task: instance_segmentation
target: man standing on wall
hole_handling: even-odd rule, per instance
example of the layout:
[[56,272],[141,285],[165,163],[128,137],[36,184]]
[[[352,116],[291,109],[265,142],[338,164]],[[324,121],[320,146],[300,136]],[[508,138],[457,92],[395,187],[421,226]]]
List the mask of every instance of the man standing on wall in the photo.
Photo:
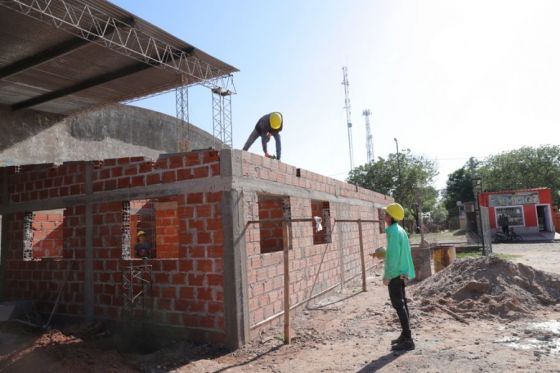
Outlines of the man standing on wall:
[[385,213],[387,248],[385,256],[383,283],[388,287],[391,303],[398,315],[402,330],[400,336],[391,342],[392,346],[392,350],[413,350],[415,347],[412,337],[410,327],[410,320],[405,291],[406,284],[411,280],[415,278],[415,273],[408,236],[406,232],[397,222],[403,220],[404,216],[404,209],[399,203],[391,203],[385,209]]
[[[283,129],[283,118],[281,113],[277,112],[273,112],[260,118],[245,144],[243,150],[247,151],[259,136],[261,138],[263,151],[266,157],[280,160],[281,152],[281,141],[279,132]],[[274,137],[276,148],[276,157],[275,157],[267,153],[267,144],[271,137]]]

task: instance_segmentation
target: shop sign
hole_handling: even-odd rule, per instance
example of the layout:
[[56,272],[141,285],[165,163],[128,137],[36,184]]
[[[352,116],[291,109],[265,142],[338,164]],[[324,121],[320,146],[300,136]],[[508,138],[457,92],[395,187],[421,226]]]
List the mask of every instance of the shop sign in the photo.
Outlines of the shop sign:
[[489,195],[489,207],[502,206],[509,206],[529,204],[539,204],[539,197],[538,192],[528,192],[526,193],[504,194],[495,194]]

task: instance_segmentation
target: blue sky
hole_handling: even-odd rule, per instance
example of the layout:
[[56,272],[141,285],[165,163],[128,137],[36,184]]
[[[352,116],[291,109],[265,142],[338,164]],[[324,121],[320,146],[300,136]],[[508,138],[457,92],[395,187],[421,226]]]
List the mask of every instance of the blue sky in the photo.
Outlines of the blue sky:
[[[353,127],[354,165],[366,162],[364,109],[371,109],[375,156],[385,157],[396,149],[393,137],[398,139],[400,149],[409,148],[414,153],[436,161],[441,171],[435,186],[443,189],[448,174],[461,167],[470,156],[482,157],[528,145],[557,144],[560,113],[560,51],[557,40],[560,30],[560,2],[542,1],[366,0],[276,0],[272,1],[218,0],[192,1],[171,0],[151,1],[117,0],[113,2],[206,52],[238,68],[234,79],[238,95],[233,97],[233,145],[240,149],[259,117],[271,111],[282,111],[285,122],[282,138],[284,162],[343,180],[349,171],[349,156],[342,81],[342,66],[348,66]],[[210,92],[201,86],[190,89],[190,119],[196,125],[212,133]],[[174,95],[163,95],[133,103],[175,116]],[[250,150],[261,155],[260,144],[255,143]]]

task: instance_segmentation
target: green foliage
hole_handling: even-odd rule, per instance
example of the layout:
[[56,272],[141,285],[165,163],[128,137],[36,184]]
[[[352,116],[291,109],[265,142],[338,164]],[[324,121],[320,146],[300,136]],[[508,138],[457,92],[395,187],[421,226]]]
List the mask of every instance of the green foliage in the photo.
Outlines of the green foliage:
[[432,219],[434,223],[434,224],[442,226],[447,222],[448,216],[448,212],[446,208],[444,203],[441,201],[437,203],[436,203],[433,209],[432,214]]
[[472,176],[476,175],[481,178],[483,190],[488,191],[497,191],[544,187],[551,188],[553,192],[554,203],[559,205],[560,199],[558,192],[560,188],[560,145],[544,145],[537,148],[531,147],[526,147],[490,156],[481,163],[472,158],[461,168],[450,174],[447,183],[447,188],[444,195],[445,204],[450,216],[457,214],[456,201],[470,201],[474,200],[472,189]]
[[484,191],[492,191],[507,190],[528,188],[547,187],[552,189],[556,204],[560,203],[560,198],[557,193],[560,189],[560,146],[556,145],[544,145],[537,148],[529,147],[523,147],[519,149],[494,155],[487,158],[480,169],[479,174],[482,179]]
[[471,157],[465,165],[448,176],[447,187],[444,193],[444,204],[449,216],[458,216],[457,201],[465,202],[474,200],[474,197],[472,183],[472,177],[480,163],[475,158]]
[[386,160],[380,156],[376,162],[372,162],[359,166],[351,171],[347,180],[350,183],[391,196],[405,208],[406,216],[415,215],[416,205],[420,203],[424,212],[431,211],[436,202],[437,192],[434,187],[430,185],[437,174],[437,170],[434,162],[423,157],[412,155],[409,149],[405,149],[400,154],[391,153]]

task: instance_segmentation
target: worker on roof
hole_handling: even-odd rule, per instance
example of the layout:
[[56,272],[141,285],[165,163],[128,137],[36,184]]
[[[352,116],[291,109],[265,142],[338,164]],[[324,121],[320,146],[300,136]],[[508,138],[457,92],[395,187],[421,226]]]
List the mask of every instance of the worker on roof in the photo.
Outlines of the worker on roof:
[[391,203],[385,209],[385,214],[387,249],[385,255],[383,282],[388,287],[391,303],[397,313],[401,325],[402,331],[399,337],[391,342],[392,350],[413,350],[415,347],[412,337],[410,327],[408,306],[406,299],[405,288],[408,281],[416,277],[412,259],[410,245],[407,233],[397,222],[402,221],[404,217],[404,209],[399,203]]
[[[247,151],[259,136],[261,138],[263,151],[266,157],[280,160],[281,154],[281,141],[279,132],[282,131],[283,125],[283,118],[281,113],[277,112],[273,112],[262,116],[256,124],[254,129],[251,133],[243,148],[243,150]],[[274,137],[276,148],[276,157],[269,154],[267,150],[267,144],[271,137]]]

